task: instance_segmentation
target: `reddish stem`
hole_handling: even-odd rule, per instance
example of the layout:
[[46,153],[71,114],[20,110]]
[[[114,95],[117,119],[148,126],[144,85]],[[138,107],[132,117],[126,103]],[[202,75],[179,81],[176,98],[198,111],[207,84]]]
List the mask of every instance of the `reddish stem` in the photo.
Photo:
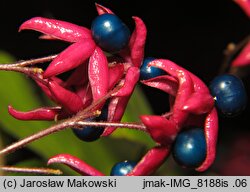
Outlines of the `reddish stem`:
[[51,175],[49,174],[56,175],[61,175],[62,173],[61,171],[56,169],[40,168],[30,168],[22,167],[24,168],[19,167],[5,166],[4,167],[0,167],[0,170],[2,170],[6,172],[10,172],[25,173],[40,174]]
[[47,56],[35,59],[32,59],[23,61],[19,61],[15,63],[10,64],[6,64],[0,65],[1,66],[6,65],[4,66],[11,67],[23,67],[36,64],[41,63],[49,62],[50,61],[57,57],[57,55],[50,55],[52,56]]
[[142,131],[147,132],[147,131],[146,127],[142,124],[136,123],[132,123],[126,122],[122,123],[110,122],[92,122],[78,121],[80,122],[76,122],[75,125],[81,127],[89,126],[98,127],[108,127],[125,128],[134,129]]
[[0,156],[6,154],[8,154],[15,151],[20,148],[25,146],[30,143],[34,141],[42,138],[46,136],[60,131],[65,129],[74,127],[75,128],[83,128],[83,126],[93,126],[98,128],[99,127],[119,127],[135,129],[143,131],[147,131],[146,130],[145,126],[141,124],[125,123],[120,123],[100,122],[76,122],[71,119],[68,120],[61,123],[51,127],[43,130],[27,137],[5,148],[0,151]]

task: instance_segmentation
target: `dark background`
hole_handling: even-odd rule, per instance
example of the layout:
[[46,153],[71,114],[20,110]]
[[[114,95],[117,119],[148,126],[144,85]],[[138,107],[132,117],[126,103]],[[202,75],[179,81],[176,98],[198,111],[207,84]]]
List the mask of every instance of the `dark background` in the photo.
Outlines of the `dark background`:
[[[120,1],[116,0],[104,1],[99,0],[93,1],[88,0],[78,1],[51,1],[47,0],[39,1],[10,1],[1,0],[0,23],[0,49],[7,51],[15,56],[17,60],[35,58],[58,53],[65,48],[68,44],[60,41],[44,41],[38,39],[39,33],[32,31],[26,31],[18,32],[18,27],[25,21],[35,16],[49,17],[70,22],[87,27],[91,27],[91,22],[97,15],[95,8],[95,2],[107,7],[114,11],[129,27],[132,31],[134,27],[132,16],[138,16],[142,18],[148,29],[148,35],[145,50],[145,55],[160,58],[167,58],[186,68],[201,78],[205,83],[209,83],[217,74],[223,59],[223,52],[228,43],[232,42],[236,43],[241,41],[249,34],[250,28],[249,20],[237,4],[230,0],[190,1],[175,1],[171,0],[163,1],[156,0],[152,1]],[[249,133],[249,121],[250,109],[248,104],[246,109],[240,116],[228,119],[220,116],[220,133],[219,142],[229,146],[229,149],[232,144],[238,137],[241,138],[241,134],[246,135]],[[166,100],[167,96],[150,88],[142,87],[151,104],[156,114],[160,114],[167,110]],[[242,78],[246,87],[249,96],[250,83],[248,75]],[[248,151],[246,158],[250,161],[250,155]]]

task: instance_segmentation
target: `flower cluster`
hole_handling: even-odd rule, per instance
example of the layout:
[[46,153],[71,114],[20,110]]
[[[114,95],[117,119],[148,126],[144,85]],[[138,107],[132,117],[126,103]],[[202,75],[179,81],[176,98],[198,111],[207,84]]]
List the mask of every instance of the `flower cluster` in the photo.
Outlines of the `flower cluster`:
[[[144,48],[146,40],[147,30],[143,21],[138,17],[133,17],[136,26],[130,37],[129,31],[111,10],[96,3],[97,11],[99,15],[98,20],[102,15],[101,21],[94,21],[90,29],[63,21],[39,17],[32,18],[21,25],[19,31],[29,29],[38,31],[42,33],[41,39],[58,39],[71,43],[65,50],[51,59],[52,61],[45,71],[29,71],[29,75],[50,99],[56,103],[57,107],[44,107],[24,112],[18,111],[9,105],[9,112],[14,118],[22,120],[66,120],[47,130],[44,135],[70,127],[83,131],[88,126],[104,126],[100,136],[105,137],[110,135],[120,126],[142,130],[149,134],[157,145],[149,150],[131,170],[125,174],[130,176],[141,175],[149,175],[155,172],[164,162],[170,153],[173,145],[179,133],[194,127],[202,128],[204,134],[205,148],[204,156],[197,165],[192,165],[198,171],[205,171],[211,166],[215,158],[218,129],[218,120],[217,111],[214,104],[214,99],[209,90],[202,80],[186,69],[167,59],[153,59],[147,63],[146,67],[159,69],[164,72],[146,79],[140,77],[144,61]],[[161,90],[169,95],[169,99],[166,104],[170,106],[170,111],[160,115],[140,115],[141,123],[137,124],[120,122],[130,98],[137,83],[140,83]],[[103,174],[83,161],[69,154],[59,154],[49,159],[48,164],[55,163],[64,163],[81,174],[94,176]],[[114,19],[117,24],[122,26],[109,37],[105,37],[105,26],[99,26],[103,19]],[[0,152],[5,153],[41,137],[41,134],[29,138]],[[106,122],[92,122],[93,118],[103,115],[105,108],[107,108]],[[72,70],[69,77],[65,80],[60,79],[58,75]],[[108,51],[111,56],[107,56]]]

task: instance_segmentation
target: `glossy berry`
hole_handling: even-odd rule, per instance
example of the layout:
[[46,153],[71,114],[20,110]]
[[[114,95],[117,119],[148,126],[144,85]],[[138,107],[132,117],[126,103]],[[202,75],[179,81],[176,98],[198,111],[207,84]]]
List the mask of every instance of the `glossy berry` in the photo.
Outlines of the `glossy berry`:
[[164,71],[156,67],[151,66],[151,67],[146,66],[149,64],[147,63],[149,63],[155,59],[156,58],[150,57],[148,57],[144,59],[140,69],[140,80],[145,80],[156,77],[162,75],[166,74],[165,73]]
[[211,93],[215,98],[215,104],[219,111],[226,116],[233,116],[237,115],[244,110],[247,104],[247,96],[245,88],[243,83],[240,78],[230,74],[224,74],[216,77],[211,81],[209,88]]
[[105,51],[109,52],[114,53],[118,52],[128,44],[130,37],[130,33],[129,29],[116,15],[112,14],[104,14],[97,16],[93,21],[91,27],[92,34],[93,38],[98,45]]
[[197,167],[205,160],[206,154],[206,142],[204,133],[202,129],[198,128],[192,128],[194,129],[186,130],[184,131],[179,134],[178,135],[174,144],[172,154],[173,152],[173,157],[177,163],[184,167],[191,168]]
[[136,163],[132,161],[122,161],[124,162],[119,162],[117,163],[112,167],[110,175],[113,176],[124,176],[133,170],[133,169],[136,165]]
[[[104,131],[104,128],[102,127],[94,127],[88,126],[81,129],[72,129],[74,134],[81,140],[88,142],[91,142],[96,140],[100,138],[100,137]],[[108,112],[108,108],[107,104],[105,104],[102,110],[102,112],[100,116],[99,117],[87,119],[87,121],[103,121],[107,120]]]
[[87,126],[82,129],[72,129],[74,133],[79,139],[87,142],[91,142],[96,140],[99,139],[104,130],[104,128],[96,127]]

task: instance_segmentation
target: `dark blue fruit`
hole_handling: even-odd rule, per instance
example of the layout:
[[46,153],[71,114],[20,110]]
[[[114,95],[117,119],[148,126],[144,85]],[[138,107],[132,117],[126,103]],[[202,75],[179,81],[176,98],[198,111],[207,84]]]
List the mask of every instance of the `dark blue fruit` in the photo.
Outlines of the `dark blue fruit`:
[[214,96],[215,100],[215,104],[217,108],[220,112],[226,116],[233,116],[237,115],[244,110],[247,104],[247,94],[243,83],[240,78],[230,74],[225,74],[215,77],[211,82],[209,87],[211,94]]
[[133,169],[136,165],[136,163],[132,161],[122,161],[124,162],[119,162],[117,163],[112,167],[110,175],[113,176],[123,176],[127,174],[133,170]]
[[[100,137],[104,131],[104,128],[102,127],[97,127],[87,126],[82,129],[78,129],[74,128],[72,129],[74,134],[81,140],[88,142],[91,142],[96,140],[100,138]],[[97,121],[95,122],[101,121],[105,121],[107,120],[108,112],[108,104],[106,103],[103,108],[102,111],[101,115],[99,117],[93,118],[88,119],[87,121]]]
[[97,16],[93,21],[91,27],[92,34],[95,41],[103,50],[109,52],[114,53],[118,52],[122,49],[128,44],[130,37],[130,31],[129,29],[116,15],[112,14],[104,14]]
[[88,126],[81,129],[72,129],[74,133],[79,139],[87,142],[91,142],[96,140],[99,139],[104,130],[104,128],[98,127],[94,127]]
[[176,138],[176,140],[173,146],[173,157],[177,163],[184,167],[191,168],[197,167],[205,160],[206,154],[206,142],[204,133],[202,129],[198,128],[193,128],[195,129],[191,129],[181,132]]
[[152,57],[148,57],[144,59],[140,69],[140,80],[145,80],[156,77],[162,75],[166,74],[165,73],[164,71],[159,68],[151,66],[151,67],[146,66],[152,61],[156,59]]

